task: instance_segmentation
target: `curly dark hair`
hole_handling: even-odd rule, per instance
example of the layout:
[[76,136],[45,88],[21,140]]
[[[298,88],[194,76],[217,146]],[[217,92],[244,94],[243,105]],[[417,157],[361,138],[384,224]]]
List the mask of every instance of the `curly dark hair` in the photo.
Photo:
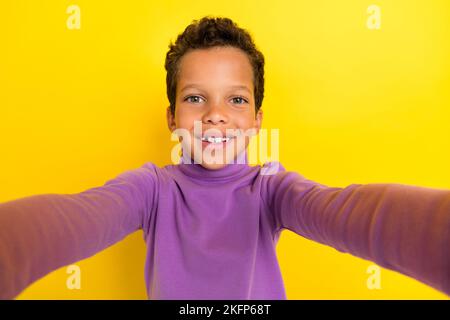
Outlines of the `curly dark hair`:
[[237,24],[230,19],[225,17],[218,17],[206,16],[198,20],[193,20],[177,38],[175,44],[169,43],[169,50],[166,55],[165,66],[167,73],[166,78],[167,94],[172,114],[175,114],[176,92],[179,69],[179,62],[183,55],[192,50],[197,49],[203,49],[220,46],[231,46],[243,50],[248,56],[253,69],[253,77],[255,104],[256,113],[261,107],[264,95],[264,56],[256,47],[249,32],[237,26]]

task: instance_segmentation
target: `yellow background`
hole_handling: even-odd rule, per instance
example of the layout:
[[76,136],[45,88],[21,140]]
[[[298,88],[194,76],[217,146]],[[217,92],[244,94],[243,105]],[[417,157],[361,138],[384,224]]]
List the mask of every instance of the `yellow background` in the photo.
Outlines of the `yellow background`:
[[[0,202],[40,193],[74,193],[99,185],[120,173],[149,161],[161,166],[170,163],[171,142],[165,119],[166,97],[164,60],[168,44],[193,20],[208,14],[228,16],[250,32],[266,59],[266,89],[263,107],[265,114],[263,127],[280,129],[280,160],[286,168],[323,184],[342,187],[355,183],[400,183],[450,189],[450,63],[450,4],[447,0],[345,1],[184,1],[26,1],[3,1],[0,13],[0,31],[2,42],[0,55]],[[277,249],[289,299],[343,298],[368,299],[448,299],[445,295],[415,280],[383,268],[381,274],[381,290],[368,290],[366,283],[371,263],[284,231]],[[145,248],[141,232],[136,232],[117,244],[78,264],[81,268],[81,290],[67,290],[66,285],[67,273],[64,267],[37,281],[20,295],[19,299],[53,298],[146,299],[143,271]],[[69,30],[65,24],[69,16],[65,10],[74,3],[81,8],[81,30]],[[373,4],[381,7],[381,30],[370,30],[366,25],[368,7]]]

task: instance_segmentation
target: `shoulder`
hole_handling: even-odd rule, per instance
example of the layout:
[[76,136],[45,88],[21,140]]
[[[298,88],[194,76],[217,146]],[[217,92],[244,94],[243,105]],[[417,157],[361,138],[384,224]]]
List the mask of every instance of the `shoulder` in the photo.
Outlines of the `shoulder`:
[[286,170],[282,164],[278,161],[271,161],[269,162],[265,162],[260,168],[260,172],[258,173],[262,176],[271,177],[275,176],[280,175],[280,173],[286,172]]
[[306,179],[302,175],[297,172],[293,171],[287,171],[280,161],[272,161],[270,162],[265,162],[260,168],[259,174],[267,183],[271,185],[279,183],[285,180],[296,179],[294,178]]
[[292,188],[303,189],[319,185],[322,185],[314,181],[308,179],[303,175],[298,172],[286,170],[284,166],[278,161],[268,162],[261,166],[260,174],[262,178],[262,196],[270,203],[275,197],[289,192]]
[[139,188],[144,187],[154,187],[157,183],[159,179],[160,173],[162,169],[155,164],[151,162],[145,162],[139,166],[133,167],[121,172],[113,178],[109,179],[105,184],[107,185],[112,184],[127,184],[132,185]]

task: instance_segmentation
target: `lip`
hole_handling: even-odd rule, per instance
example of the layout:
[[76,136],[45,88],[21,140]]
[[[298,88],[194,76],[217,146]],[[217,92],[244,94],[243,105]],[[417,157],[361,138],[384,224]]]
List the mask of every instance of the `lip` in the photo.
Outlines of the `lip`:
[[[231,138],[227,141],[225,141],[218,143],[211,143],[207,141],[203,141],[201,138],[197,137],[195,138],[200,141],[202,145],[202,148],[204,148],[208,146],[211,148],[222,148],[226,146],[228,144],[232,142],[234,138],[237,138],[234,136],[230,136],[227,138]],[[219,137],[218,135],[217,137]]]
[[[212,128],[209,128],[201,130],[201,132],[195,132],[194,130],[195,136],[196,138],[200,139],[203,137],[208,137],[223,138],[227,137],[228,138],[233,138],[237,137],[241,135],[241,129],[231,128],[222,129]],[[207,134],[209,133],[207,132],[213,132],[211,133]]]
[[215,134],[203,135],[195,135],[195,138],[200,139],[203,137],[207,137],[222,138],[234,138],[237,136],[233,135],[227,135],[223,133],[219,134]]

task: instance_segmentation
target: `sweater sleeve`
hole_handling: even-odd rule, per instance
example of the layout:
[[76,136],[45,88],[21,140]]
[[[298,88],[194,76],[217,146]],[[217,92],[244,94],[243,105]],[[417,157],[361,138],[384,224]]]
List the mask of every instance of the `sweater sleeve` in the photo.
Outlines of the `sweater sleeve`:
[[274,232],[288,229],[311,240],[330,246],[341,252],[349,253],[355,256],[372,261],[385,268],[396,271],[416,279],[449,295],[450,291],[450,190],[429,188],[399,184],[352,184],[344,188],[329,187],[307,179],[295,172],[282,171],[272,176],[269,183],[271,209],[274,215]]
[[155,166],[149,162],[141,167],[126,171],[114,178],[107,181],[104,185],[74,194],[42,194],[22,198],[0,204],[0,299],[12,299],[33,282],[60,267],[73,263],[91,256],[119,241],[129,234],[143,227],[152,213],[155,203],[156,179]]

